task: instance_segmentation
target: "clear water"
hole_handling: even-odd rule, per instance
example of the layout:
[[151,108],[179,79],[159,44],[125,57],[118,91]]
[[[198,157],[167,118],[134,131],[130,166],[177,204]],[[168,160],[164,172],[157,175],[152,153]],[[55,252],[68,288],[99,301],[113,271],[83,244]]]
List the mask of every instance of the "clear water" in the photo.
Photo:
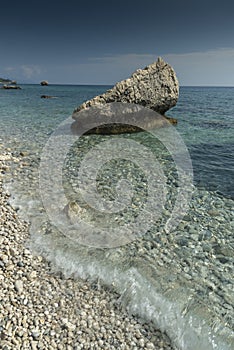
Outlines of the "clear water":
[[[13,204],[20,208],[20,213],[31,221],[31,238],[28,244],[37,252],[44,255],[53,262],[54,268],[62,270],[67,276],[72,275],[92,279],[97,279],[118,291],[121,296],[120,300],[130,312],[138,314],[147,320],[151,320],[159,327],[167,332],[176,346],[181,349],[233,349],[233,257],[234,247],[233,236],[234,160],[233,156],[234,142],[234,88],[217,88],[181,87],[178,105],[167,113],[179,120],[176,129],[183,139],[188,149],[192,160],[194,175],[194,189],[188,212],[174,231],[169,233],[164,230],[165,222],[174,206],[177,186],[177,178],[176,169],[170,156],[160,144],[155,142],[146,132],[122,136],[127,139],[142,143],[156,152],[157,158],[164,170],[168,185],[167,202],[161,218],[143,237],[127,245],[111,249],[90,248],[74,243],[50,224],[42,206],[38,189],[38,169],[41,153],[46,142],[58,125],[69,116],[75,108],[84,101],[107,90],[108,86],[45,86],[23,85],[21,90],[0,90],[0,100],[1,142],[4,146],[12,148],[17,155],[20,151],[28,152],[24,157],[24,165],[17,177],[12,176],[7,180],[14,199]],[[109,164],[103,171],[104,182],[110,181],[108,193],[103,192],[110,200],[114,195],[116,182],[125,170],[135,186],[134,209],[145,194],[144,177],[141,173],[137,175],[133,165],[122,162]],[[84,137],[68,157],[64,172],[71,179],[66,183],[68,196],[72,197],[74,189],[73,173],[76,162],[98,142],[109,140],[110,136],[100,136],[95,135]],[[58,97],[51,99],[40,99],[43,94]],[[102,222],[106,217],[94,218]],[[103,184],[100,176],[100,189]]]

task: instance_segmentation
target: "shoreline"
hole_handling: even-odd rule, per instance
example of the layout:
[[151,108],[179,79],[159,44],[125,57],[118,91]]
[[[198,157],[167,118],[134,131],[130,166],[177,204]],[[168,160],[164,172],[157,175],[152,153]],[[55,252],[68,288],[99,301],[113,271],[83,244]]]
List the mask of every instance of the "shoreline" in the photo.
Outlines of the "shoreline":
[[0,348],[5,350],[14,349],[47,349],[51,350],[56,349],[78,350],[83,349],[145,349],[168,350],[176,349],[171,345],[169,338],[151,324],[147,324],[143,321],[126,313],[119,304],[118,300],[120,296],[104,287],[79,279],[65,279],[61,273],[51,273],[50,263],[40,256],[35,256],[23,245],[29,234],[29,223],[20,219],[17,213],[9,203],[10,194],[3,189],[4,173],[8,171],[9,163],[15,162],[20,163],[19,159],[15,158],[10,151],[1,151],[0,162],[0,221],[1,225],[0,238],[1,249],[0,256],[0,284],[1,288],[0,319]]

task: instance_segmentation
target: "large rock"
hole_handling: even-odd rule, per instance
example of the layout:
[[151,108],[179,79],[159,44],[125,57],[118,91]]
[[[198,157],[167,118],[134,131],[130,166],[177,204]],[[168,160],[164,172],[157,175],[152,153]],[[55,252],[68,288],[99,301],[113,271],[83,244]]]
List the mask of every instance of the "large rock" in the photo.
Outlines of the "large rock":
[[176,105],[179,94],[179,84],[175,72],[172,67],[161,58],[159,57],[157,61],[151,64],[143,69],[139,69],[133,73],[131,77],[127,79],[117,83],[114,87],[103,94],[96,97],[82,104],[73,111],[73,118],[76,119],[77,113],[81,110],[96,104],[103,104],[111,102],[122,102],[135,103],[152,109],[157,112],[163,114],[172,107]]
[[[143,69],[139,69],[131,75],[131,77],[125,80],[119,82],[112,88],[101,95],[97,96],[92,99],[85,102],[75,109],[72,116],[78,123],[73,125],[73,130],[79,130],[80,125],[79,121],[82,114],[83,122],[85,120],[85,116],[82,111],[91,110],[92,118],[96,112],[91,109],[97,106],[101,107],[109,103],[114,103],[119,102],[140,105],[163,115],[171,108],[176,105],[179,94],[179,84],[175,72],[172,67],[161,58],[159,57],[157,61],[151,64]],[[104,128],[100,127],[92,129],[91,133],[111,133],[134,132],[140,129],[136,127],[130,128],[126,126],[121,122],[121,125],[114,128],[110,125]],[[155,123],[147,122],[147,125],[152,125],[153,127],[160,126],[165,123],[158,119]],[[144,122],[140,124],[140,128],[144,129]],[[171,123],[176,122],[176,120],[171,117]],[[89,115],[86,113],[88,121]]]

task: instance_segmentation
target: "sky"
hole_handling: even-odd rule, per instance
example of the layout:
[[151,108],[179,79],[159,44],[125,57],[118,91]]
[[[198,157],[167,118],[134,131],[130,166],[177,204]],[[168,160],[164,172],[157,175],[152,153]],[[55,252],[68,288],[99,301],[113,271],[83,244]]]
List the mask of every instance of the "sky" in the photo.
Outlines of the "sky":
[[234,86],[234,0],[140,0],[122,0],[114,1],[110,0],[86,1],[73,0],[59,1],[12,0],[2,2],[0,8],[0,77],[14,79],[22,83],[37,83],[43,80],[48,80],[52,84],[105,84],[112,85],[121,80],[126,78],[138,68],[143,68],[156,60],[159,55],[175,69],[180,85]]

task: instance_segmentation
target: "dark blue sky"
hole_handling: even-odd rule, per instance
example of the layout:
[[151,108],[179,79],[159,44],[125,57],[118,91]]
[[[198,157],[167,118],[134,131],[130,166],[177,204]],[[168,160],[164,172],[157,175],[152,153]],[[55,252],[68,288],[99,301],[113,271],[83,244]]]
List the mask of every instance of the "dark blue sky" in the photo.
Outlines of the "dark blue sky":
[[94,84],[111,84],[121,79],[125,78],[137,68],[143,67],[156,59],[160,55],[174,67],[182,85],[234,85],[234,0],[215,1],[207,0],[186,1],[182,0],[156,0],[132,1],[128,0],[110,1],[57,1],[12,1],[1,3],[0,20],[1,25],[0,36],[0,76],[8,77],[27,82],[37,82],[43,79],[48,79],[51,83]]

